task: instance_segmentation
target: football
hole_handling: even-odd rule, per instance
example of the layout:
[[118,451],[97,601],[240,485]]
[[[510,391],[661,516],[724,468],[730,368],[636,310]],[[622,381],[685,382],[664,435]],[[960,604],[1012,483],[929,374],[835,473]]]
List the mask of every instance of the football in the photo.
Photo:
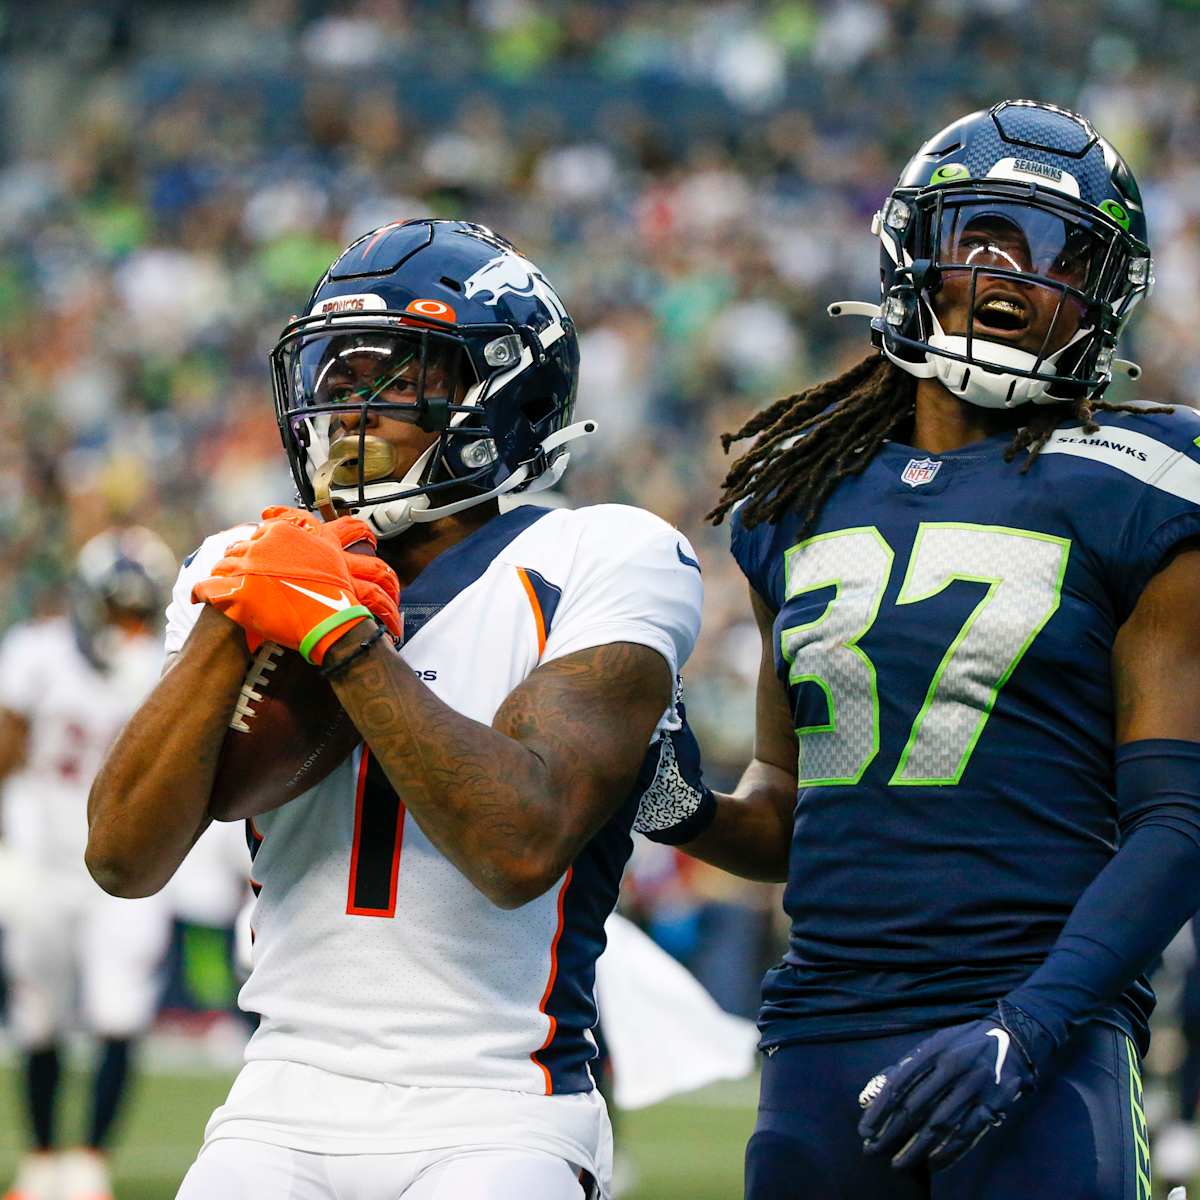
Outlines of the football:
[[361,739],[330,686],[298,653],[268,642],[257,651],[247,673],[223,743],[209,806],[210,816],[223,822],[244,819],[278,808],[321,782],[348,756]]

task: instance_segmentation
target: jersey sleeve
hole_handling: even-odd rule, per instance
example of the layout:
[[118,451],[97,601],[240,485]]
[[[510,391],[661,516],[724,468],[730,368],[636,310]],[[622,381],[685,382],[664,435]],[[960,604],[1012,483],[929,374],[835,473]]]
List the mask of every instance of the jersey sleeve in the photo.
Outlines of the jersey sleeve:
[[739,504],[730,517],[730,547],[733,557],[755,591],[773,612],[778,612],[784,601],[782,590],[782,573],[777,569],[782,557],[777,549],[779,528],[767,521],[750,528],[745,526]]
[[693,650],[699,631],[703,589],[699,563],[689,541],[670,525],[649,513],[631,507],[608,505],[579,513],[585,523],[569,579],[547,636],[542,663],[594,646],[621,641],[648,646],[663,655],[674,677]]
[[1186,541],[1200,537],[1200,447],[1190,443],[1169,456],[1149,475],[1124,527],[1118,547],[1116,581],[1116,598],[1119,618],[1123,622],[1133,610],[1143,590],[1173,551]]
[[171,599],[166,610],[166,625],[164,637],[164,652],[168,659],[179,652],[195,624],[203,607],[191,600],[192,590],[196,583],[210,576],[213,568],[224,555],[226,547],[233,542],[247,537],[256,526],[249,524],[230,529],[206,538],[196,550],[185,559],[173,588]]
[[53,669],[53,664],[38,660],[36,641],[28,626],[16,626],[0,642],[0,707],[24,717],[30,717],[35,710],[41,679],[45,671]]

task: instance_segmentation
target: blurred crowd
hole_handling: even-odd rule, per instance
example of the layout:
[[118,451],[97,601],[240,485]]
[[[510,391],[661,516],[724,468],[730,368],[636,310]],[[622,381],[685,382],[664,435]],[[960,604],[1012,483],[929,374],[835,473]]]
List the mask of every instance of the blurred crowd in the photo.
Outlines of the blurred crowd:
[[[563,489],[575,504],[612,499],[645,505],[682,527],[701,553],[707,586],[705,633],[688,669],[689,709],[719,779],[745,758],[752,728],[758,637],[722,531],[705,523],[727,465],[718,440],[765,402],[850,364],[866,347],[865,325],[826,318],[828,301],[877,296],[877,252],[868,221],[920,142],[961,113],[1021,94],[1078,107],[1129,157],[1147,200],[1159,284],[1124,350],[1144,364],[1143,396],[1190,403],[1200,379],[1200,80],[1200,11],[1193,0],[815,0],[700,4],[654,0],[361,0],[336,5],[292,0],[175,4],[109,0],[78,7],[49,0],[36,6],[0,3],[0,625],[57,606],[73,550],[115,518],[151,524],[183,555],[208,533],[292,495],[271,406],[265,358],[277,334],[342,245],[383,221],[435,214],[480,221],[511,237],[555,282],[582,330],[581,414],[598,418],[602,432],[579,449]],[[736,884],[681,879],[674,863],[647,849],[633,874],[642,897],[704,894],[718,912],[775,905]],[[661,935],[705,945],[687,919]]]

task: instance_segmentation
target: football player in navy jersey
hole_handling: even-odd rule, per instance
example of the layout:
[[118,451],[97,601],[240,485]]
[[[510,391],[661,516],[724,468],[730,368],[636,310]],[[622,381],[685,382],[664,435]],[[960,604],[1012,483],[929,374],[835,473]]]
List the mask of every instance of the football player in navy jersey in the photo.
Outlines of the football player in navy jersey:
[[763,639],[754,761],[730,797],[703,788],[696,745],[684,731],[666,744],[640,823],[703,859],[750,878],[787,881],[788,953],[766,978],[760,1027],[765,1058],[758,1125],[747,1151],[748,1200],[1033,1200],[1149,1200],[1150,1182],[1139,1070],[1154,998],[1141,972],[1200,903],[1200,548],[1200,417],[1159,407],[1110,404],[1100,399],[1115,370],[1137,371],[1113,356],[1126,319],[1153,279],[1140,193],[1124,161],[1084,118],[1049,105],[1012,100],[963,118],[929,140],[909,164],[872,226],[881,243],[881,305],[833,304],[830,313],[870,316],[874,351],[842,375],[773,404],[725,441],[756,438],[730,471],[714,519],[731,516],[733,554],[746,575]]

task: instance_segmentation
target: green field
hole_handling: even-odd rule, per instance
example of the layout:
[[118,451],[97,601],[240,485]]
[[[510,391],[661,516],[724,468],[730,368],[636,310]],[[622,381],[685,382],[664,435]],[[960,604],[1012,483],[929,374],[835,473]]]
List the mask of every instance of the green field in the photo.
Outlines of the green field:
[[[616,1139],[625,1170],[632,1169],[632,1186],[622,1192],[621,1200],[739,1200],[742,1196],[742,1152],[754,1122],[755,1080],[718,1086],[655,1107],[619,1115]],[[115,1152],[116,1200],[173,1200],[177,1186],[197,1150],[208,1115],[223,1099],[233,1073],[201,1071],[146,1074],[139,1082]],[[7,1183],[21,1149],[21,1127],[15,1096],[16,1080],[11,1070],[0,1065],[0,1195]],[[77,1076],[69,1078],[63,1131],[81,1128],[81,1090]]]
[[[620,1116],[617,1140],[633,1169],[634,1183],[621,1200],[738,1200],[741,1196],[742,1151],[754,1120],[754,1081],[708,1089],[681,1100]],[[170,1200],[199,1145],[208,1115],[223,1099],[232,1075],[228,1073],[147,1074],[140,1079],[115,1150],[116,1200]],[[22,1121],[16,1103],[16,1080],[11,1070],[0,1068],[0,1194],[6,1185],[21,1150]],[[77,1077],[70,1077],[63,1116],[64,1134],[81,1128],[82,1095]]]

